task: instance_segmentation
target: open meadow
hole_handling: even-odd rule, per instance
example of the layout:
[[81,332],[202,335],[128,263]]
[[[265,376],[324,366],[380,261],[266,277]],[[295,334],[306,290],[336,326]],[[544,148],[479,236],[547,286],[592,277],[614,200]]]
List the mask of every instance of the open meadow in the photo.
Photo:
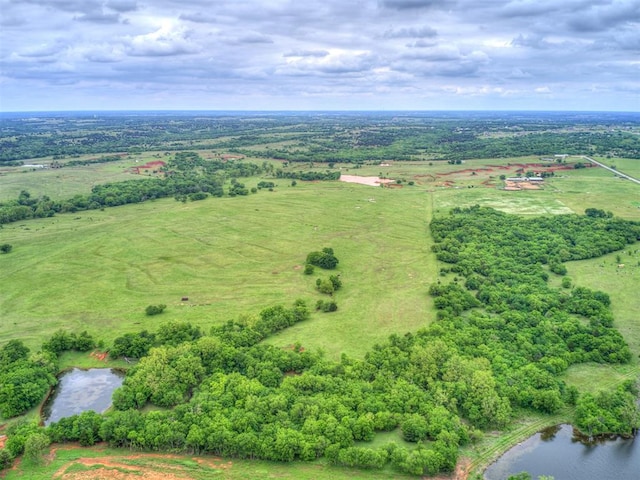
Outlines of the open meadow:
[[[19,338],[34,350],[57,329],[86,330],[107,345],[123,333],[157,329],[159,324],[171,320],[191,322],[205,330],[243,315],[257,315],[263,307],[304,299],[311,308],[321,296],[315,289],[315,279],[329,274],[317,268],[314,275],[303,275],[304,260],[308,252],[331,246],[340,262],[337,269],[344,286],[335,296],[338,312],[312,314],[310,320],[297,324],[269,338],[266,342],[286,348],[299,341],[305,349],[321,349],[333,360],[344,354],[359,357],[391,334],[414,331],[435,321],[435,310],[427,287],[438,279],[440,266],[431,250],[430,220],[450,209],[478,204],[521,215],[581,213],[588,207],[602,208],[628,220],[640,220],[640,187],[599,168],[563,169],[545,181],[542,190],[504,191],[499,176],[516,174],[515,164],[536,163],[536,157],[518,159],[469,160],[458,166],[440,162],[399,162],[388,166],[366,165],[358,169],[336,164],[347,175],[374,175],[401,181],[386,188],[335,182],[307,182],[278,179],[274,190],[232,198],[209,198],[203,201],[183,203],[170,199],[7,224],[0,231],[0,242],[13,244],[12,254],[0,256],[0,343]],[[588,392],[608,388],[639,376],[640,328],[637,293],[640,289],[640,245],[634,244],[630,249],[594,259],[567,263],[568,275],[575,284],[605,291],[611,296],[615,323],[634,352],[631,364],[619,366],[585,364],[569,368],[564,381]],[[187,470],[188,478],[380,478],[393,478],[389,472],[370,472],[331,468],[321,463],[272,464],[268,462],[205,460],[178,457],[167,460],[177,472]],[[78,475],[70,478],[98,478],[80,475],[86,470],[147,470],[147,460],[107,460],[109,456],[123,457],[123,453],[90,449],[89,453],[60,449],[52,463],[39,467],[20,466],[5,478],[51,478],[52,472],[64,471]],[[509,446],[547,425],[570,420],[572,411],[565,408],[554,416],[528,415],[504,434],[488,434],[477,444],[462,451],[470,471],[480,469]],[[78,193],[107,173],[122,174],[120,163],[85,167],[77,185],[66,192]],[[640,177],[639,160],[616,160],[619,170]],[[159,316],[145,316],[146,305],[165,303],[167,310]],[[98,462],[78,461],[78,457],[105,456]],[[20,191],[26,184],[15,181],[9,188]],[[249,188],[261,179],[243,179]],[[24,178],[41,174],[29,171]]]

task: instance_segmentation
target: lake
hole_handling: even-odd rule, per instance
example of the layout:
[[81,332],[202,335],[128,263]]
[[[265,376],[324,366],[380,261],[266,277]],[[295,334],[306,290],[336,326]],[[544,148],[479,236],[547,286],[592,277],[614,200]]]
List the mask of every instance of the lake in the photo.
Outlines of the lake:
[[58,378],[58,383],[42,410],[42,416],[46,426],[63,418],[89,410],[93,410],[101,414],[111,406],[112,392],[123,384],[124,374],[113,369],[93,369],[85,370],[74,368],[61,374]]
[[632,439],[599,440],[592,443],[583,443],[575,436],[572,425],[559,425],[538,433],[508,451],[485,471],[484,475],[487,480],[503,480],[516,473],[528,471],[534,480],[543,475],[553,476],[557,480],[613,480],[640,479],[640,438]]

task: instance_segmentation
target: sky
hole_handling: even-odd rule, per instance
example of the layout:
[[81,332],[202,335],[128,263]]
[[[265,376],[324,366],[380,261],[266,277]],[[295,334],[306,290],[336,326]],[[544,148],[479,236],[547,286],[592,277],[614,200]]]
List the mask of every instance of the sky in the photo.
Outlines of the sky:
[[0,0],[0,111],[137,110],[553,110],[640,111],[640,0],[52,0]]

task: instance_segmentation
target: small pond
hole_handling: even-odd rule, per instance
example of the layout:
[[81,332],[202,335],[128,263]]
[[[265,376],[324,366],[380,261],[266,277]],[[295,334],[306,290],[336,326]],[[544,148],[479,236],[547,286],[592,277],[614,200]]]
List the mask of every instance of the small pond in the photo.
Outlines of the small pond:
[[123,384],[124,374],[113,369],[93,369],[85,370],[74,368],[61,374],[58,378],[58,383],[42,410],[42,417],[46,426],[63,418],[89,410],[93,410],[101,414],[111,406],[112,392]]
[[485,471],[484,475],[487,480],[503,480],[516,473],[528,471],[535,480],[542,475],[552,476],[557,480],[611,480],[640,478],[640,438],[603,440],[587,443],[582,442],[575,434],[571,425],[559,425],[538,433],[508,451]]

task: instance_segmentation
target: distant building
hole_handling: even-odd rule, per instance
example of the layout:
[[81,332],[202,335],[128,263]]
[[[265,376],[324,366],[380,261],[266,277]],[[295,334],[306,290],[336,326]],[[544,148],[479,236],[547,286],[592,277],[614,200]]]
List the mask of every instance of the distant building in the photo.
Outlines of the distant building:
[[510,177],[505,179],[506,181],[515,182],[527,182],[540,183],[544,181],[544,179],[540,177]]

